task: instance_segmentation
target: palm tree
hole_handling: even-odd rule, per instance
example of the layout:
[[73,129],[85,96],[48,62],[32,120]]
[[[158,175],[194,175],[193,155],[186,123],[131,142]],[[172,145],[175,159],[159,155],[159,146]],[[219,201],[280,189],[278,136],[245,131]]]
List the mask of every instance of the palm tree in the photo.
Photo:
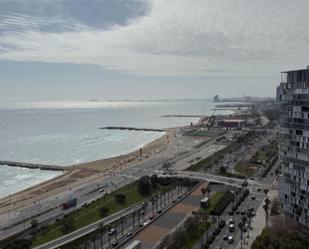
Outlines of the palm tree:
[[121,227],[121,233],[123,236],[124,231],[124,227],[125,217],[122,216],[120,219]]
[[[111,237],[109,233],[108,235],[108,242],[110,246],[111,242],[111,238],[109,237]],[[111,226],[109,224],[108,229],[109,232],[111,230]]]
[[249,224],[248,233],[247,238],[251,237],[249,235],[251,227],[251,218],[253,217],[253,213],[254,209],[252,208],[250,209],[248,209],[247,212],[247,216]]
[[266,227],[268,227],[269,210],[269,205],[271,202],[269,199],[265,199],[265,204],[263,206],[265,213],[265,219]]
[[135,227],[135,218],[136,212],[135,209],[132,213],[133,223],[133,227]]
[[241,185],[243,189],[247,187],[248,185],[248,181],[246,180],[244,181],[243,181]]
[[[247,221],[247,217],[245,216],[244,215],[241,219],[243,224],[244,224],[244,227]],[[243,236],[244,242],[245,245],[245,236]]]
[[116,242],[118,238],[116,237],[118,237],[117,234],[118,236],[117,223],[115,223],[115,224],[115,240]]
[[241,220],[238,225],[238,226],[240,229],[241,235],[240,240],[241,238],[241,249],[242,249],[243,239],[243,232],[244,224]]
[[93,248],[96,249],[96,235],[93,235],[93,246],[94,244]]
[[153,196],[151,199],[151,203],[152,213],[154,213],[154,209],[155,205],[154,207],[155,202],[154,204],[155,200]]
[[268,189],[264,189],[264,193],[266,196],[269,192],[269,190]]
[[100,233],[100,243],[101,249],[103,249],[103,231],[104,227],[103,223],[100,223],[99,227]]

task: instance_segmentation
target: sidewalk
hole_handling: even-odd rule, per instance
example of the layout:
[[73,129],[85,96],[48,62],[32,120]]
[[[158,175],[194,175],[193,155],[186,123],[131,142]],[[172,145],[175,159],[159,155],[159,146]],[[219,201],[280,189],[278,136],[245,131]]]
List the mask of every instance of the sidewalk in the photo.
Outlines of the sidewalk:
[[[243,249],[250,249],[252,245],[256,238],[257,237],[261,234],[266,225],[265,218],[265,212],[263,208],[264,203],[262,203],[259,207],[256,212],[256,216],[252,219],[251,226],[252,224],[252,229],[250,232],[250,238],[247,238],[247,233],[244,234],[246,243],[245,246],[243,243]],[[269,190],[271,191],[267,194],[272,203],[273,201],[273,200],[277,198],[278,192],[277,190]],[[238,245],[234,248],[239,249],[241,248],[241,242],[239,241]]]

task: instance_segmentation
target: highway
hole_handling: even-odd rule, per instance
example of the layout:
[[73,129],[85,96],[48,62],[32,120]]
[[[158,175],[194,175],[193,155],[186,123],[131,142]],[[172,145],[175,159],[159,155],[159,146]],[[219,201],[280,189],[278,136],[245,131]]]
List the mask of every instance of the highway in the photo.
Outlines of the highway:
[[[150,215],[157,214],[160,209],[160,213],[165,209],[172,205],[178,198],[178,192],[174,188],[171,192],[166,194],[160,197],[162,198],[157,200],[157,205],[153,205],[149,198],[146,202],[145,212],[141,222],[138,225],[137,219],[133,224],[133,217],[132,213],[135,211],[139,211],[143,208],[143,203],[137,204],[109,216],[89,225],[57,239],[40,246],[33,248],[36,249],[48,249],[57,248],[68,243],[84,236],[99,228],[101,223],[106,226],[118,222],[112,226],[120,233],[121,229],[121,225],[119,221],[121,217],[126,217],[126,221],[124,225],[124,230],[132,232],[139,229],[140,225],[142,225],[145,221],[150,220]],[[103,243],[110,245],[108,235],[109,234],[105,233],[102,239]],[[181,188],[180,194],[182,195],[188,191],[186,188]],[[95,243],[101,243],[101,237],[97,238]],[[111,242],[116,239],[114,235]],[[124,233],[122,236],[128,236]],[[118,240],[121,235],[119,233]],[[93,241],[89,242],[93,244]]]

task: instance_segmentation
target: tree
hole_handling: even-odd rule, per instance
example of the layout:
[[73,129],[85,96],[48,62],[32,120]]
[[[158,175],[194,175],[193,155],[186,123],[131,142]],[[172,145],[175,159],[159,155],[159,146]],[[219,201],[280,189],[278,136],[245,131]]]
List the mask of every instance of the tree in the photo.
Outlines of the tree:
[[244,188],[248,187],[248,185],[249,185],[247,180],[246,180],[242,182],[241,186]]
[[151,183],[153,188],[155,188],[158,182],[158,178],[157,174],[153,174],[150,179]]
[[135,227],[135,219],[136,213],[135,209],[132,213],[132,217],[133,221],[132,224],[133,222],[133,227]]
[[30,248],[32,244],[32,242],[26,239],[16,239],[18,240],[14,240],[11,244],[4,248],[9,249],[30,249]]
[[268,227],[269,210],[269,204],[272,202],[268,199],[265,199],[265,205],[264,203],[263,208],[265,212],[265,219],[266,227]]
[[102,223],[101,222],[99,226],[100,236],[100,243],[102,249],[103,247],[103,238],[104,228],[104,224]]
[[[241,219],[243,224],[244,224],[244,227],[247,221],[247,217],[245,216],[244,215]],[[245,236],[243,236],[244,242],[245,244]],[[244,228],[243,229],[244,231]],[[249,227],[249,229],[250,229],[250,228]]]
[[31,228],[37,228],[38,224],[39,224],[37,220],[35,219],[34,218],[31,222]]
[[151,190],[151,185],[150,181],[149,176],[143,176],[139,179],[138,184],[138,190],[141,195],[149,195],[151,193],[152,189]]
[[269,192],[269,190],[268,189],[264,189],[264,193],[266,196]]
[[120,219],[121,227],[121,233],[123,236],[124,230],[125,217],[123,215]]
[[73,221],[72,217],[66,217],[68,218],[64,218],[62,221],[62,229],[65,233],[66,232],[74,230],[75,226],[74,225],[74,219]]
[[109,209],[106,207],[101,207],[100,209],[101,217],[106,217],[109,213]]
[[116,194],[114,197],[116,202],[120,204],[125,204],[126,202],[126,195],[121,193],[122,194]]
[[242,249],[243,239],[243,231],[244,225],[243,221],[240,221],[238,225],[238,226],[240,229],[241,235],[240,240],[241,238],[241,249]]

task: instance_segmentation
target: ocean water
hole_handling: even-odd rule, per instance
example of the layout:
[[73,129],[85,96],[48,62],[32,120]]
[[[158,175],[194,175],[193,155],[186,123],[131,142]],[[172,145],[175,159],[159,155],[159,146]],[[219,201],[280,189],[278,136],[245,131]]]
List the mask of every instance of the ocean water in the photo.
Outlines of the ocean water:
[[[177,101],[118,101],[96,102],[22,103],[0,103],[0,160],[4,160],[61,165],[65,166],[114,156],[130,152],[161,136],[161,132],[103,130],[99,127],[112,126],[126,126],[144,128],[166,128],[187,125],[198,120],[198,118],[186,117],[162,117],[166,115],[209,115],[213,113],[211,109],[215,106],[210,100],[182,100]],[[13,168],[0,165],[0,197],[2,197],[53,177],[59,173],[36,170]]]

